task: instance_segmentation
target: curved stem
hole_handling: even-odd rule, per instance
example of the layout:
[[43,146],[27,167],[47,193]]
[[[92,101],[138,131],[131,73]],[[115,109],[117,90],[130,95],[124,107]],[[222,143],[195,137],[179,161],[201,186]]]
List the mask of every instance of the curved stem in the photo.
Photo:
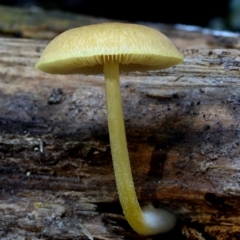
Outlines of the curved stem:
[[134,186],[129,159],[124,124],[122,107],[122,103],[119,80],[119,63],[112,61],[107,61],[104,66],[105,80],[106,96],[106,100],[108,116],[108,123],[110,140],[113,163],[114,170],[117,188],[118,190],[120,202],[122,206],[124,214],[127,220],[133,229],[140,234],[146,235],[147,230],[146,228],[143,214],[138,202]]
[[176,220],[176,216],[172,213],[164,209],[156,209],[151,205],[146,206],[141,209],[139,205],[134,186],[128,153],[122,107],[122,103],[119,79],[119,64],[114,61],[107,61],[104,66],[106,96],[106,100],[108,115],[108,123],[110,140],[113,163],[114,170],[117,188],[118,190],[120,202],[122,206],[125,217],[132,228],[138,233],[144,235],[150,235],[162,233],[169,231],[174,227]]

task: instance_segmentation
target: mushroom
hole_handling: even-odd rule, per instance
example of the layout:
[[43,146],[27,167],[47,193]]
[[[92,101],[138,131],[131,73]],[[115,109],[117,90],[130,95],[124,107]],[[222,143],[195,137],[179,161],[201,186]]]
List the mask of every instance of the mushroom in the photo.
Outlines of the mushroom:
[[157,70],[167,68],[182,62],[183,58],[171,41],[164,35],[157,30],[144,26],[135,24],[113,23],[103,23],[71,29],[61,34],[51,41],[45,49],[35,67],[41,71],[53,74],[96,74],[104,72],[109,134],[113,164],[116,181],[120,202],[125,216],[129,224],[138,234],[145,235],[151,235],[165,232],[174,227],[176,219],[175,215],[170,211],[163,209],[155,209],[152,205],[146,206],[141,209],[136,194],[133,181],[129,159],[125,133],[119,78],[119,71],[129,72],[130,71],[140,71]]

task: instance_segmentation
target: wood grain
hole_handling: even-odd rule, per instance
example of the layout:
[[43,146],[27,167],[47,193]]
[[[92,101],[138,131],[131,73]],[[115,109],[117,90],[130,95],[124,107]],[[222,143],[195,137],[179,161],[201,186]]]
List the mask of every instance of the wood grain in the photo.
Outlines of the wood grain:
[[[92,76],[74,75],[65,76],[44,74],[34,69],[34,65],[48,41],[20,39],[0,38],[0,180],[1,184],[0,207],[0,239],[105,239],[158,239],[160,236],[144,238],[137,235],[131,230],[121,213],[113,175],[107,127],[103,75]],[[240,52],[236,49],[181,49],[185,57],[184,63],[167,70],[144,73],[121,74],[121,84],[127,136],[132,169],[138,197],[141,204],[152,202],[156,205],[172,209],[178,216],[179,221],[175,229],[170,233],[163,235],[161,239],[197,239],[238,239],[239,235],[240,163],[239,158],[240,150],[239,146],[240,142],[239,126],[240,122],[240,85],[239,78]]]

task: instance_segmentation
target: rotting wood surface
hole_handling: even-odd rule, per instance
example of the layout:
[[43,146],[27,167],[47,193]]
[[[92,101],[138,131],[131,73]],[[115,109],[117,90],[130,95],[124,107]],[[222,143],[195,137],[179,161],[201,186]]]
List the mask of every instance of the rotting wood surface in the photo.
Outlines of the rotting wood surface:
[[[159,239],[160,237],[140,237],[131,230],[121,213],[113,175],[107,128],[103,76],[64,76],[44,74],[34,69],[34,65],[47,42],[33,40],[0,38],[0,45],[0,174],[1,189],[0,202],[0,239]],[[161,239],[239,239],[240,161],[240,135],[239,131],[240,117],[240,88],[239,77],[240,51],[227,49],[211,50],[190,49],[182,51],[185,56],[185,63],[167,70],[144,73],[133,73],[121,76],[121,84],[127,136],[133,175],[140,204],[152,202],[156,205],[172,209],[178,216],[178,224],[172,232],[162,236]]]

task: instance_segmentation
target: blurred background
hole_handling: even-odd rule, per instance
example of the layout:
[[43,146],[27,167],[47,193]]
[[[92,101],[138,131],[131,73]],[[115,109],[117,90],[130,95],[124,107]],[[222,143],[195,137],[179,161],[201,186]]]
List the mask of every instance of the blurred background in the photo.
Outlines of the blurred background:
[[116,20],[137,21],[156,22],[172,24],[178,23],[190,25],[195,25],[214,29],[223,30],[240,31],[240,0],[207,0],[195,1],[191,0],[171,1],[172,0],[164,1],[149,0],[141,2],[128,0],[115,1],[103,0],[43,0],[0,0],[0,5],[24,7],[37,7],[49,10],[61,10],[81,14],[112,19]]

